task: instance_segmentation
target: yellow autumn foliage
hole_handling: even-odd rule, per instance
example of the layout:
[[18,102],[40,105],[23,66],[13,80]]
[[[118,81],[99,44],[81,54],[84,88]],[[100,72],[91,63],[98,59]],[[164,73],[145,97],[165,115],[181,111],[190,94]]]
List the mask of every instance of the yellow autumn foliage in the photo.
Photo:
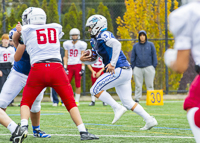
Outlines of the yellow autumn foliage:
[[[165,38],[165,0],[125,0],[126,10],[126,11],[123,16],[124,17],[119,17],[115,20],[118,25],[117,30],[117,34],[120,39],[138,39],[138,32],[141,30],[146,30],[148,39],[160,39],[158,40],[153,40],[152,42],[154,43],[156,50],[157,54],[158,64],[156,70],[155,80],[154,85],[155,85],[155,89],[161,89],[165,90],[166,85],[165,82],[165,67],[164,60],[165,44],[165,40],[160,40]],[[169,70],[169,90],[177,90],[179,86],[179,82],[182,76],[181,74],[177,74]],[[122,41],[122,49],[127,56],[129,51],[131,51],[134,44],[135,43],[139,41],[133,41],[129,40],[131,41]],[[168,10],[167,9],[168,16],[171,12],[171,10],[176,9],[178,8],[178,4],[177,0],[171,1],[173,0],[168,0],[167,4]],[[173,47],[174,41],[170,39],[168,43],[170,47]],[[173,39],[173,35],[169,32],[168,31],[168,37]],[[132,85],[134,89],[134,81]],[[146,89],[144,85],[142,89]]]

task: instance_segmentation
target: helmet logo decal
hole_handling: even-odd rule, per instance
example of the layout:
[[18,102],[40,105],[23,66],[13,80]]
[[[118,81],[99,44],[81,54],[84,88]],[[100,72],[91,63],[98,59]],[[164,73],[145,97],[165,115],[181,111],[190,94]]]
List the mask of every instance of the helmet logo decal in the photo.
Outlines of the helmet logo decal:
[[94,23],[99,21],[100,20],[96,17],[93,18],[93,19],[88,22],[93,22]]

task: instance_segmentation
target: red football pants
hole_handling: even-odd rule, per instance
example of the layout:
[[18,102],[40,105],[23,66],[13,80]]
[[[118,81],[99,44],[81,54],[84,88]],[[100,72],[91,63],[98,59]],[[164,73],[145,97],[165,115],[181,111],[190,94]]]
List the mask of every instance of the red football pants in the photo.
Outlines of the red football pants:
[[186,110],[190,108],[197,107],[199,107],[200,109],[200,75],[197,75],[192,83],[190,87],[189,93],[184,102],[183,108],[185,109],[183,110]]
[[27,81],[26,85],[23,92],[23,98],[22,96],[21,106],[26,105],[31,109],[33,103],[40,92],[46,87],[51,87],[55,89],[55,90],[61,98],[66,107],[69,112],[71,108],[76,107],[75,101],[73,95],[73,91],[68,79],[68,78],[63,67],[60,63],[36,63],[32,65]]
[[82,64],[78,64],[74,65],[68,65],[67,70],[69,71],[68,76],[70,84],[73,77],[74,75],[75,77],[75,84],[76,88],[82,87],[81,86],[81,76],[79,72],[81,71],[81,68]]

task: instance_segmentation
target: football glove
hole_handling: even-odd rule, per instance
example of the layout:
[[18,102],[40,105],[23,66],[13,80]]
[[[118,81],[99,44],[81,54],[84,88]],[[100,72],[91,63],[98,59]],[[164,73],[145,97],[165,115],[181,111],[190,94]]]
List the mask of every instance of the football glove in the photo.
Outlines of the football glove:
[[69,72],[65,67],[65,71],[68,76]]
[[80,69],[82,70],[78,73],[82,76],[83,76],[83,75],[85,71],[86,70]]

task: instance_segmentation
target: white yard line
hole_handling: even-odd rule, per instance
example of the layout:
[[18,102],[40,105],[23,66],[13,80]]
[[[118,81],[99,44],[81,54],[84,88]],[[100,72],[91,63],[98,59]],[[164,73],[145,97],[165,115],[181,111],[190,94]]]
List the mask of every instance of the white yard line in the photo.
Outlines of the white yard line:
[[[102,137],[113,137],[128,138],[185,138],[192,139],[195,137],[191,137],[179,136],[138,136],[124,135],[97,135],[95,136]],[[50,134],[53,136],[79,136],[81,135],[71,134]],[[9,135],[9,136],[12,134],[0,134],[0,136],[5,136]],[[27,135],[31,135],[33,134],[29,134]]]

